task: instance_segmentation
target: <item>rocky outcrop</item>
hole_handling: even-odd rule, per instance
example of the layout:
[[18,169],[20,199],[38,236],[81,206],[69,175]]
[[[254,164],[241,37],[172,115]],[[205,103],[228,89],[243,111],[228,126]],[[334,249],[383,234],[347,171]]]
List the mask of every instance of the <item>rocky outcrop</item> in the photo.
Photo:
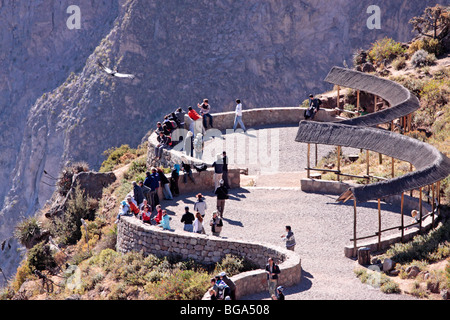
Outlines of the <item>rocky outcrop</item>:
[[108,186],[116,180],[116,176],[113,172],[103,173],[94,172],[82,172],[78,173],[73,176],[71,186],[68,192],[63,195],[58,192],[55,192],[51,208],[45,214],[47,218],[49,218],[63,214],[66,208],[67,201],[75,197],[75,191],[78,186],[83,191],[85,196],[92,199],[99,200],[101,199],[103,193],[103,189]]

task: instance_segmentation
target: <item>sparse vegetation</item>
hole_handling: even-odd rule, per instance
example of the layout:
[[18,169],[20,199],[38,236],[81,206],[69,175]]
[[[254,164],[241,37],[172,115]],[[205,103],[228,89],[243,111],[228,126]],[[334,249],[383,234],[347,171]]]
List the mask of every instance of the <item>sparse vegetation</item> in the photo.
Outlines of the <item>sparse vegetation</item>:
[[375,42],[372,47],[368,53],[369,60],[374,64],[377,65],[385,64],[385,61],[391,62],[406,51],[403,47],[401,43],[397,42],[390,38],[385,37],[385,38]]

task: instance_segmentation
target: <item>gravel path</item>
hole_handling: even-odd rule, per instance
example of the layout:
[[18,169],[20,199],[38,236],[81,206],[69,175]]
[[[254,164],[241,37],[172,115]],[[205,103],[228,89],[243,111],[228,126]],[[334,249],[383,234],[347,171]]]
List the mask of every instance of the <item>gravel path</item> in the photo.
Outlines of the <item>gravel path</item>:
[[[296,131],[296,127],[267,129],[263,130],[278,130],[280,141],[278,149],[280,160],[277,170],[269,167],[267,171],[258,164],[249,167],[250,172],[264,178],[263,187],[244,187],[233,189],[225,207],[223,237],[284,246],[280,238],[286,225],[291,225],[296,237],[297,245],[295,251],[301,256],[303,273],[301,283],[285,289],[286,300],[352,300],[413,299],[407,296],[383,294],[380,290],[361,283],[355,276],[353,270],[358,265],[355,261],[344,256],[344,246],[348,245],[353,235],[353,203],[344,204],[335,202],[337,197],[332,195],[305,193],[300,190],[298,177],[302,176],[306,158],[306,146],[293,141]],[[378,227],[377,202],[370,202],[358,207],[358,222],[357,229],[358,235],[374,234]],[[171,201],[164,201],[163,205],[172,217],[171,227],[175,229],[183,229],[180,220],[187,204],[192,210],[195,199],[195,193],[182,195]],[[399,225],[400,217],[399,208],[386,204],[382,204],[382,228]],[[204,193],[208,208],[206,218],[207,225],[215,206],[215,198],[212,190]],[[248,300],[270,299],[268,292],[244,297]],[[287,178],[286,172],[291,173],[293,187],[287,187],[287,183],[279,184]],[[334,147],[319,146],[319,156],[323,156]],[[243,135],[243,133],[237,133],[233,135]],[[207,226],[207,234],[211,233]]]

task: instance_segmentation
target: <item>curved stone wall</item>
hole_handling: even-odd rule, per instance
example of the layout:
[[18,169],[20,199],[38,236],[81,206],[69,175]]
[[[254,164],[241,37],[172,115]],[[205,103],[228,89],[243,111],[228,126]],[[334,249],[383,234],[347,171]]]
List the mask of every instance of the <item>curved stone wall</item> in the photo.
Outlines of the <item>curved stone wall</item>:
[[[301,276],[301,261],[299,255],[286,249],[262,244],[222,238],[213,236],[186,232],[182,230],[173,230],[167,231],[155,226],[148,225],[133,217],[122,217],[118,224],[116,249],[118,252],[141,251],[146,255],[151,254],[158,256],[168,256],[173,255],[186,260],[191,259],[206,264],[214,264],[218,262],[228,254],[245,257],[255,263],[261,268],[265,267],[268,257],[273,257],[279,264],[281,271],[279,285],[290,286],[300,282]],[[243,273],[232,277],[238,288],[236,294],[238,298],[247,295],[263,291],[267,289],[265,270],[258,269],[253,271]],[[209,297],[206,293],[205,299]]]

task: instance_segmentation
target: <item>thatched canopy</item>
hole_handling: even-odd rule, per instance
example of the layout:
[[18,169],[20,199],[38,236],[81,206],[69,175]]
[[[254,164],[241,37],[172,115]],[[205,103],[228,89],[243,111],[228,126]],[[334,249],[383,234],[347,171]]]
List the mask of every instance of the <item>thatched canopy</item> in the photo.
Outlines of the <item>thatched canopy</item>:
[[351,191],[358,202],[364,202],[370,200],[377,199],[426,186],[441,180],[450,175],[450,159],[449,159],[432,146],[412,138],[394,133],[390,131],[356,126],[345,125],[338,123],[321,123],[309,121],[300,121],[299,128],[295,141],[299,142],[323,144],[350,147],[369,150],[381,153],[385,155],[411,163],[415,167],[416,171],[407,174],[401,177],[364,186],[351,188]]
[[422,142],[418,140],[389,131],[368,127],[389,122],[399,117],[406,116],[419,108],[419,101],[406,88],[392,81],[356,71],[335,67],[330,72],[325,80],[331,83],[365,91],[379,96],[391,103],[391,108],[349,120],[331,123],[322,123],[310,121],[301,121],[295,141],[299,142],[343,146],[369,150],[411,163],[416,170],[401,177],[372,184],[352,187],[337,200],[343,201],[353,197],[357,202],[364,202],[385,197],[420,188],[442,180],[450,174],[450,160],[431,145]]
[[417,98],[410,91],[399,84],[393,81],[365,73],[338,67],[333,67],[324,81],[337,85],[367,92],[379,96],[388,102],[391,107],[377,112],[347,120],[341,121],[339,123],[352,125],[365,126],[375,126],[379,124],[383,124],[410,114],[417,110],[420,106]]

